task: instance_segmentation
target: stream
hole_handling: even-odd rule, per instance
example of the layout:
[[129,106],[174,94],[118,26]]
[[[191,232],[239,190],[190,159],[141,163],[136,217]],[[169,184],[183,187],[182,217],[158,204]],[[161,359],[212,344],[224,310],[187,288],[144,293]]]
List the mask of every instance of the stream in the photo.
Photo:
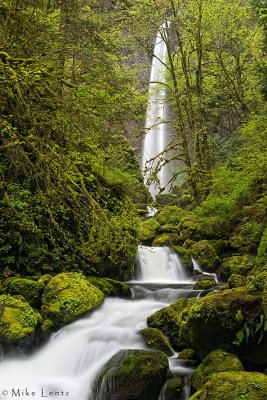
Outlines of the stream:
[[[0,399],[10,400],[14,398],[39,400],[50,399],[90,400],[92,386],[97,375],[107,361],[121,349],[142,349],[147,348],[138,332],[146,326],[147,317],[156,311],[174,302],[179,297],[196,297],[200,292],[192,290],[193,282],[176,254],[167,247],[160,247],[156,248],[140,246],[138,258],[136,279],[128,283],[132,290],[132,299],[107,298],[100,307],[73,323],[64,327],[53,335],[47,344],[30,357],[22,359],[4,359],[0,365]],[[171,371],[176,375],[188,377],[192,372],[192,367],[187,365],[185,361],[178,360],[176,354],[169,358]],[[189,398],[189,386],[185,384],[183,400]],[[164,393],[159,398],[164,400]]]

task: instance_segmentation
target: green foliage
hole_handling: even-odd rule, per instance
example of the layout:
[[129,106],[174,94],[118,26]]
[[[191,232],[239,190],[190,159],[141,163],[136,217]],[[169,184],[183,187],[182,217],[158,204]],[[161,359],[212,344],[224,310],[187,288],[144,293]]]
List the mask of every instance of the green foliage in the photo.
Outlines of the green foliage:
[[89,6],[82,0],[72,0],[59,4],[43,1],[38,3],[15,0],[5,0],[0,7],[1,22],[0,33],[2,39],[0,53],[0,135],[0,253],[1,265],[24,274],[30,274],[71,270],[84,270],[87,274],[91,273],[125,279],[131,276],[137,248],[137,228],[138,222],[133,201],[143,203],[147,195],[142,182],[137,160],[126,140],[114,134],[124,133],[125,120],[137,117],[140,99],[134,76],[129,73],[121,55],[121,43],[115,38],[120,26],[110,29],[109,18],[114,22],[118,17],[114,9],[109,15],[93,4]]

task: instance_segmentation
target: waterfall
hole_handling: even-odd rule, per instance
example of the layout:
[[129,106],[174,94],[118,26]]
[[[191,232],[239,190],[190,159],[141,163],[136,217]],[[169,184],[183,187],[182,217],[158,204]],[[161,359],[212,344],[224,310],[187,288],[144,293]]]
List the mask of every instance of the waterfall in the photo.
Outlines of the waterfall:
[[188,270],[186,270],[179,257],[174,251],[167,247],[153,247],[139,246],[138,259],[138,264],[139,268],[138,275],[138,280],[145,282],[149,282],[154,283],[158,282],[162,284],[173,283],[190,283],[190,274]]
[[[188,277],[183,266],[172,251],[167,248],[155,248],[139,247],[139,262],[140,274],[135,281],[129,283],[133,292],[133,299],[107,298],[101,306],[93,312],[66,326],[53,335],[45,346],[29,357],[24,359],[5,359],[0,364],[0,380],[1,384],[0,399],[10,400],[16,397],[25,400],[34,396],[34,400],[52,399],[89,400],[92,386],[97,375],[107,361],[121,349],[144,349],[145,345],[138,332],[146,326],[146,319],[156,311],[170,304],[180,297],[189,297],[196,296],[198,292],[192,290],[192,284],[188,284]],[[170,359],[171,370],[184,376],[192,374],[192,368],[183,364],[176,355]],[[168,281],[168,285],[160,284],[158,280],[162,279]],[[176,285],[168,287],[172,280]],[[31,396],[27,393],[36,393]]]
[[[161,24],[161,26],[157,34],[155,42],[151,69],[149,91],[149,99],[147,109],[146,122],[145,126],[146,132],[143,145],[142,162],[142,168],[145,173],[145,182],[150,186],[149,189],[154,199],[159,190],[158,184],[153,183],[149,185],[150,178],[158,163],[162,165],[163,160],[158,157],[164,150],[168,141],[168,124],[166,121],[168,117],[168,108],[166,103],[167,97],[167,92],[165,84],[166,79],[167,47],[163,38],[167,27],[167,23]],[[160,187],[164,187],[168,184],[169,177],[168,165],[164,165],[157,174],[157,179]]]

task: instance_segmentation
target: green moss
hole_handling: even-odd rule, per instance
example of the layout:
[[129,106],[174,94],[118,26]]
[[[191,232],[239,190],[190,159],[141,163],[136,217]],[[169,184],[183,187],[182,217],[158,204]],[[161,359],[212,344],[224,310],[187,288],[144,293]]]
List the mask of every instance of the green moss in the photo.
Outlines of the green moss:
[[208,355],[205,358],[202,362],[196,369],[193,373],[191,382],[195,390],[198,390],[203,384],[208,376],[212,374],[217,372],[232,371],[244,371],[244,368],[241,362],[236,355],[227,352],[223,350],[218,349],[213,351]]
[[4,294],[17,295],[22,295],[28,302],[32,306],[37,308],[41,307],[41,301],[42,295],[44,288],[44,284],[38,281],[38,282],[30,279],[22,278],[12,277],[6,279],[2,284],[1,289],[0,287],[0,292]]
[[29,304],[18,299],[13,298],[9,295],[0,295],[0,339],[2,343],[12,343],[25,338],[33,334],[36,328],[41,321],[41,316],[32,309]]
[[236,350],[243,343],[244,343],[256,333],[256,326],[260,321],[260,317],[263,313],[261,301],[261,297],[252,295],[244,288],[236,288],[212,293],[196,301],[188,311],[187,317],[182,320],[179,327],[180,335],[180,340],[185,342],[196,351],[197,355],[202,358],[216,348],[222,348],[229,351]]
[[211,278],[207,279],[203,278],[194,284],[193,289],[196,290],[207,290],[212,288],[216,286],[217,284],[214,278],[210,279]]
[[180,246],[172,246],[173,249],[180,257],[184,266],[191,272],[193,272],[193,264],[191,256],[188,251],[184,247]]
[[139,227],[139,237],[140,241],[145,243],[150,241],[154,239],[157,234],[159,230],[160,226],[159,222],[154,218],[149,218],[145,220],[140,222]]
[[249,255],[236,255],[229,257],[224,258],[219,272],[222,277],[227,279],[233,274],[238,274],[244,276],[248,275],[248,274],[252,269],[254,266],[254,260],[252,256],[248,254]]
[[106,296],[113,296],[124,297],[129,298],[131,295],[131,291],[128,285],[122,282],[107,278],[89,277],[87,280],[89,283],[95,286],[101,290]]
[[195,352],[192,348],[188,348],[179,352],[178,357],[178,359],[185,360],[194,360],[198,359],[198,358]]
[[201,389],[192,396],[191,396],[189,400],[222,400],[220,399],[229,400],[266,400],[267,386],[267,377],[263,374],[255,372],[244,372],[240,371],[238,372],[232,371],[230,372],[221,372],[210,375],[207,381]]
[[246,284],[246,277],[243,276],[239,274],[232,274],[228,280],[229,286],[229,288],[233,288],[245,286]]
[[152,243],[152,246],[170,246],[172,247],[177,244],[181,243],[181,238],[178,234],[174,233],[163,233],[156,236]]
[[146,328],[140,331],[140,332],[147,346],[156,350],[162,351],[164,353],[168,356],[170,356],[174,354],[171,348],[171,347],[163,334],[159,329],[153,328]]
[[149,317],[147,321],[149,327],[157,328],[162,331],[164,335],[168,337],[172,345],[176,348],[181,348],[181,346],[185,347],[183,342],[180,338],[180,330],[182,318],[186,317],[188,311],[197,300],[193,298],[181,298],[176,301],[176,303],[169,306],[158,311]]
[[44,274],[46,275],[42,275],[38,280],[38,282],[44,285],[47,285],[52,279],[54,277],[48,274]]
[[190,253],[203,268],[209,272],[215,272],[218,267],[220,263],[220,261],[214,248],[207,240],[202,240],[198,242],[192,245],[192,246],[189,250]]
[[249,275],[246,280],[246,286],[249,291],[249,292],[257,294],[258,293],[262,293],[264,288],[264,285],[267,280],[267,263],[264,271],[258,271],[254,268]]
[[102,303],[104,296],[103,292],[88,282],[86,278],[77,273],[62,273],[53,278],[48,284],[45,289],[42,300],[42,313],[46,318],[51,319],[56,326],[61,326],[76,319],[79,316],[93,309]]
[[176,206],[167,206],[163,208],[155,215],[156,220],[162,225],[169,224],[173,224],[177,225],[180,223],[181,219],[185,217],[186,213],[184,210]]
[[216,236],[216,232],[211,231],[211,227],[210,224],[200,217],[192,213],[187,213],[185,217],[181,220],[179,226],[181,234],[184,239],[184,240],[188,239],[196,241],[200,241],[206,239],[214,239]]
[[101,373],[97,377],[93,391],[92,400],[99,399],[104,400],[117,399],[115,400],[134,399],[140,399],[153,400],[158,398],[161,388],[168,375],[168,358],[161,352],[145,350],[121,350],[114,356],[110,360],[105,366]]

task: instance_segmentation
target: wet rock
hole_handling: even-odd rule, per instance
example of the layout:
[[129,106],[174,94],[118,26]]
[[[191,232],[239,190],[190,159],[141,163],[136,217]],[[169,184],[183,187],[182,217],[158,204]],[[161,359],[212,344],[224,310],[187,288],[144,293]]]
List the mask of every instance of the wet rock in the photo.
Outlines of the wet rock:
[[177,377],[167,380],[163,388],[162,392],[164,396],[164,400],[175,400],[179,399],[183,391],[184,382],[182,377]]
[[168,359],[162,352],[146,350],[121,350],[114,356],[107,363],[96,379],[93,391],[92,400],[157,400],[163,385],[168,377],[169,372]]
[[261,373],[253,372],[232,371],[230,372],[225,372],[215,373],[209,376],[206,382],[189,400],[239,400],[243,399],[252,400],[266,400],[267,386],[267,376]]
[[197,360],[198,358],[195,351],[191,348],[186,348],[188,349],[184,349],[178,353],[178,359],[185,360]]
[[52,320],[56,327],[60,327],[74,320],[81,315],[92,310],[96,307],[101,304],[104,299],[104,293],[95,286],[89,283],[85,277],[77,273],[63,273],[54,277],[45,288],[42,300],[42,314],[44,318]]
[[173,346],[177,349],[184,348],[184,342],[180,338],[180,333],[182,321],[182,318],[185,317],[188,311],[193,305],[197,300],[194,298],[181,298],[176,301],[176,303],[169,306],[158,311],[149,317],[147,321],[149,327],[157,328],[162,331],[165,336],[167,336]]
[[191,381],[193,386],[196,391],[203,385],[206,380],[208,376],[214,373],[228,371],[244,371],[243,365],[236,355],[227,352],[223,350],[218,349],[213,351],[207,356],[205,358],[202,362],[196,369],[193,373]]
[[172,349],[167,340],[163,334],[159,329],[153,328],[146,328],[140,331],[140,332],[147,346],[159,351],[161,351],[167,355],[167,356],[171,356],[174,354]]

